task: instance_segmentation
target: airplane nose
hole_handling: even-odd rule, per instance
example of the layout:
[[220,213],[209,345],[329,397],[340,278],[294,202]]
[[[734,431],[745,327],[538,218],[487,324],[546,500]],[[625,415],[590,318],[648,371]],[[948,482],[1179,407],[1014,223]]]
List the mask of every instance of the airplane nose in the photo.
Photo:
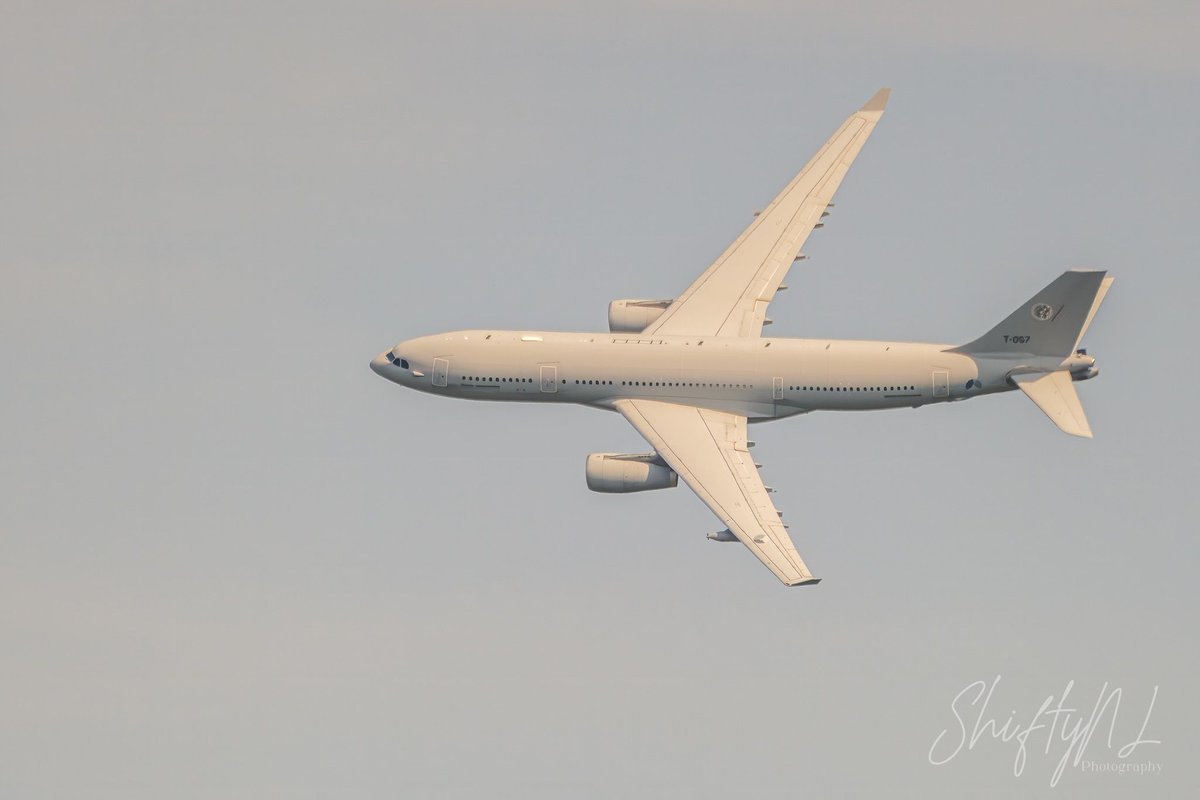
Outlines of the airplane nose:
[[385,368],[389,366],[389,362],[386,358],[386,353],[381,353],[370,362],[371,369],[376,373],[380,375],[385,375]]

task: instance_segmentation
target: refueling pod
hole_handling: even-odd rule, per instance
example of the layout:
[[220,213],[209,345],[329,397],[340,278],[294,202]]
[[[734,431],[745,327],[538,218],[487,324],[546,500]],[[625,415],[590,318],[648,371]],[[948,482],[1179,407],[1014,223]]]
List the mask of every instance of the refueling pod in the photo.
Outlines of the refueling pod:
[[626,493],[675,487],[678,482],[678,475],[661,461],[654,452],[647,454],[594,453],[586,457],[586,479],[588,488],[593,491],[607,493]]
[[608,312],[609,328],[612,333],[622,332],[639,333],[660,317],[673,300],[633,299],[619,299],[610,302]]

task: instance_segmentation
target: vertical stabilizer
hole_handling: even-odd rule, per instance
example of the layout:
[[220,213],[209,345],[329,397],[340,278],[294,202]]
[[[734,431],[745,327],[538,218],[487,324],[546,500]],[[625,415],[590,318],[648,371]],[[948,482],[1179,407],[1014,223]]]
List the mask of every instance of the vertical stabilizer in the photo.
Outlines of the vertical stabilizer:
[[1061,370],[1048,373],[1019,375],[1011,378],[1017,385],[1062,431],[1072,435],[1089,438],[1093,435],[1077,394],[1069,370]]
[[1012,356],[1017,354],[1064,359],[1071,355],[1106,291],[1109,282],[1104,271],[1073,270],[1066,272],[1009,315],[1005,320],[977,339],[954,350],[969,355],[987,355]]

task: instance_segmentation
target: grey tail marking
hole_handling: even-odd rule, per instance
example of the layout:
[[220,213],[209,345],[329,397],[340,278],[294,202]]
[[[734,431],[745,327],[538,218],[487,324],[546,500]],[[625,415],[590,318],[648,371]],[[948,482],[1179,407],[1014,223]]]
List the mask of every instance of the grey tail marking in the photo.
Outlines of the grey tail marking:
[[1072,354],[1094,313],[1094,309],[1110,282],[1105,280],[1106,272],[1094,270],[1072,270],[1064,273],[1013,312],[999,324],[977,339],[952,350],[968,355],[994,355],[1007,357],[1023,355],[1064,359]]

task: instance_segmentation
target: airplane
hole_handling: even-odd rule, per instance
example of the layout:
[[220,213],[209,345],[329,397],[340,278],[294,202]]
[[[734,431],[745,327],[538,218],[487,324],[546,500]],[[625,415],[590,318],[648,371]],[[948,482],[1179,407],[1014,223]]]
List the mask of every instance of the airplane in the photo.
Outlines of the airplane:
[[592,491],[626,493],[675,487],[681,478],[726,526],[706,538],[720,542],[741,542],[787,586],[818,584],[797,551],[751,453],[748,425],[818,411],[882,410],[952,402],[1020,389],[1066,434],[1093,436],[1073,384],[1097,376],[1096,360],[1079,345],[1113,280],[1102,270],[1070,270],[1060,276],[980,337],[963,345],[763,337],[769,306],[814,229],[821,227],[846,172],[882,116],[891,90],[884,88],[850,116],[799,173],[710,267],[675,299],[618,299],[608,305],[608,332],[464,330],[406,340],[371,360],[372,370],[398,385],[437,395],[476,400],[571,403],[619,412],[653,448],[647,454],[593,453],[586,457],[585,482]]

